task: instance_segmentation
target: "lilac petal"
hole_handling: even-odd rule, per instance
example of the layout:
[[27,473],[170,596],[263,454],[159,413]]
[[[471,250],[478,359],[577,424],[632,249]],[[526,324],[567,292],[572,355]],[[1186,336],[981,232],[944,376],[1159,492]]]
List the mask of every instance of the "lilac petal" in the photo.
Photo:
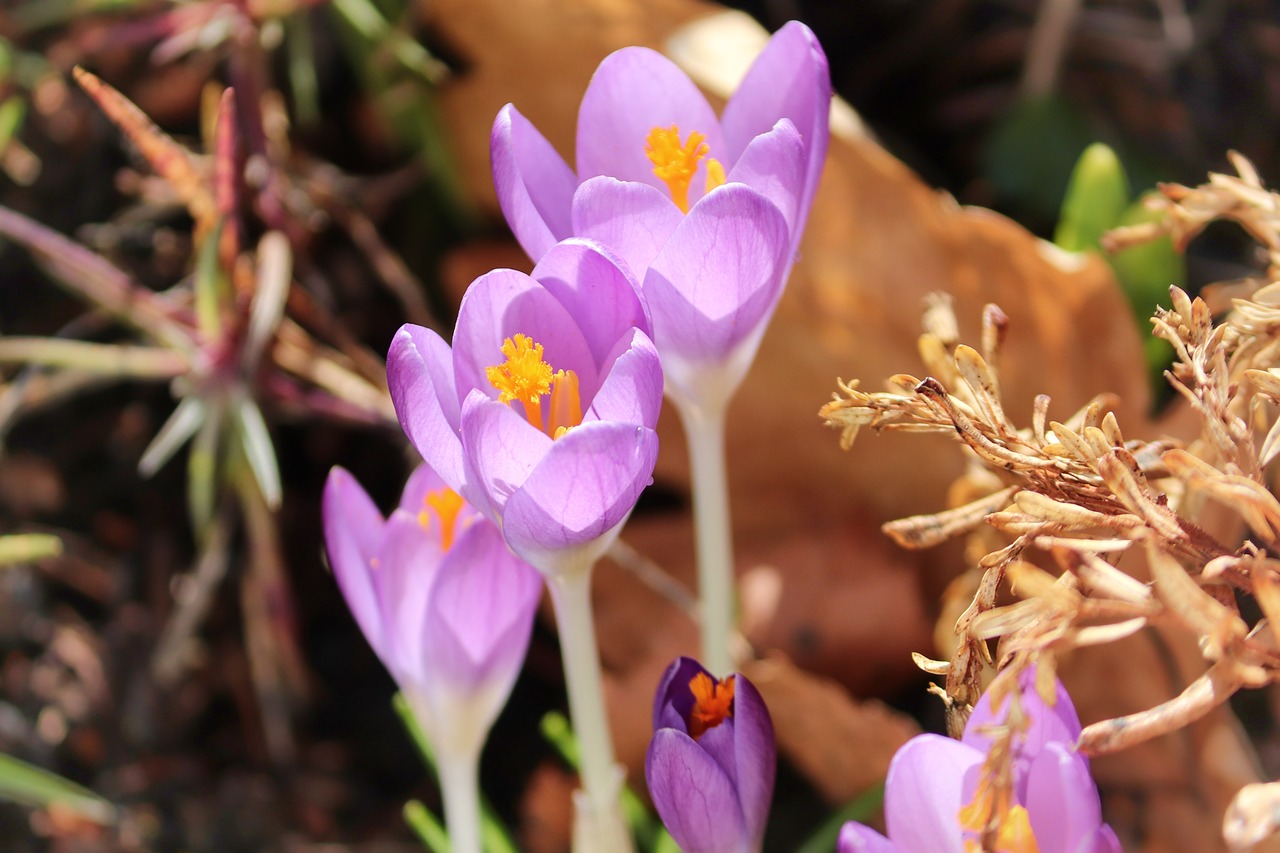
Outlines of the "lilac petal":
[[425,664],[433,674],[452,683],[460,691],[471,696],[487,690],[500,700],[493,711],[499,710],[522,666],[542,588],[542,576],[509,552],[499,530],[489,521],[481,519],[468,526],[444,557],[432,595],[421,644],[427,651]]
[[939,735],[923,734],[911,739],[893,757],[886,780],[885,813],[888,835],[898,849],[912,851],[927,850],[933,853],[963,853],[963,840],[958,814],[963,806],[962,791],[966,774],[979,768],[984,759],[984,754],[960,742]]
[[829,139],[831,84],[827,60],[815,36],[805,25],[793,21],[781,28],[758,57],[724,110],[722,121],[730,162],[735,161],[754,137],[769,131],[780,118],[789,118],[803,137],[808,154],[800,214],[794,228],[797,238],[802,232],[825,160]]
[[761,193],[773,203],[783,215],[796,243],[800,235],[795,229],[799,217],[804,187],[805,149],[800,135],[790,120],[783,118],[770,131],[754,138],[740,157],[727,177],[727,181],[744,183]]
[[402,429],[428,465],[455,491],[461,491],[465,478],[462,451],[457,432],[460,420],[458,399],[453,376],[453,352],[438,334],[421,326],[405,324],[397,333],[391,345],[387,360],[387,379],[392,400]]
[[608,371],[584,415],[584,421],[595,420],[637,424],[652,427],[656,425],[661,406],[663,389],[662,363],[652,342],[640,329],[634,329],[616,343],[615,350],[609,353],[605,362]]
[[531,276],[553,295],[573,318],[591,318],[580,326],[596,365],[602,366],[614,345],[633,327],[648,331],[651,327],[646,307],[640,296],[638,281],[632,276],[624,261],[603,244],[587,240],[571,239],[555,245],[543,256]]
[[836,853],[896,853],[897,849],[893,843],[878,832],[862,824],[850,821],[842,826],[837,842]]
[[633,424],[594,421],[580,424],[555,441],[540,463],[507,502],[503,514],[503,532],[511,549],[537,566],[544,554],[593,542],[621,523],[633,508],[642,490],[650,483],[657,453],[657,436],[653,429]]
[[689,686],[691,681],[699,674],[715,677],[695,659],[686,656],[682,656],[673,661],[664,672],[655,695],[653,714],[653,726],[655,731],[662,728],[673,728],[687,733],[687,720],[693,706],[694,700]]
[[436,472],[429,466],[425,464],[420,464],[411,473],[402,492],[399,508],[414,515],[424,508],[425,500],[429,494],[448,487]]
[[[653,165],[645,154],[646,137],[656,127],[677,126],[683,142],[694,131],[704,134],[712,158],[724,159],[724,145],[719,122],[706,99],[685,73],[667,58],[649,48],[629,47],[610,54],[598,67],[581,102],[576,139],[577,173],[580,182],[599,175],[608,175],[622,180],[647,183],[667,193],[666,185],[653,174]],[[705,184],[705,159],[692,183],[695,190]]]
[[1031,764],[1028,774],[1025,802],[1032,829],[1042,853],[1080,853],[1101,824],[1101,807],[1096,787],[1084,759],[1064,744],[1053,742],[1046,745]]
[[[1025,802],[1027,771],[1032,761],[1048,743],[1057,742],[1073,745],[1081,732],[1080,722],[1070,698],[1061,682],[1057,680],[1054,704],[1046,706],[1035,688],[1036,668],[1033,664],[1018,674],[1019,695],[1023,713],[1029,721],[1029,726],[1016,742],[1017,754],[1014,760],[1015,794]],[[999,708],[993,707],[992,692],[988,690],[979,700],[966,725],[963,742],[983,752],[991,750],[992,741],[988,731],[994,726],[1002,726],[1007,717],[1011,698],[1007,695]]]
[[488,399],[480,390],[473,390],[464,403],[461,433],[467,452],[467,463],[477,508],[489,515],[494,522],[501,519],[509,497],[524,485],[530,475],[552,448],[552,439],[526,422],[523,416],[506,404]]
[[384,639],[388,660],[384,660],[398,682],[425,685],[427,674],[422,666],[423,652],[420,641],[434,582],[437,577],[442,555],[437,540],[427,534],[415,515],[396,509],[387,521],[381,546],[378,553],[374,580],[383,621]]
[[737,853],[748,848],[749,838],[733,787],[722,768],[685,733],[671,729],[662,729],[655,732],[646,755],[646,780],[655,808],[667,829],[684,853]]
[[714,364],[726,359],[734,346],[760,329],[781,294],[783,265],[789,253],[790,237],[782,213],[762,195],[742,184],[728,184],[711,193],[693,208],[652,263],[642,286],[653,316],[655,343],[665,359],[670,354],[689,361]]
[[578,182],[572,170],[536,128],[509,103],[497,114],[491,134],[490,144],[493,178],[501,210],[517,239],[531,258],[537,260],[557,242],[570,236],[570,211],[573,194]]
[[685,216],[665,192],[657,190],[647,184],[633,181],[621,181],[605,175],[586,180],[575,193],[572,208],[573,230],[575,234],[598,241],[608,246],[620,256],[638,279],[643,278],[648,267]]
[[734,715],[736,779],[739,800],[750,837],[758,843],[763,837],[772,799],[776,770],[776,747],[773,726],[765,703],[755,687],[740,674],[735,677]]
[[486,368],[504,363],[506,358],[500,350],[505,339],[524,334],[544,347],[543,359],[555,370],[573,370],[578,376],[584,398],[594,393],[598,382],[597,366],[578,323],[549,291],[528,275],[510,269],[498,269],[477,278],[468,289],[461,303],[453,341],[455,380],[463,400],[474,389],[482,390],[487,396],[497,398],[497,392],[487,378]]
[[328,476],[323,493],[322,510],[325,539],[330,565],[345,600],[366,639],[385,664],[382,619],[369,563],[377,554],[384,520],[367,494],[351,474],[340,467],[334,467]]
[[1104,824],[1097,829],[1088,845],[1082,848],[1081,853],[1123,853],[1123,849],[1115,833],[1110,826]]

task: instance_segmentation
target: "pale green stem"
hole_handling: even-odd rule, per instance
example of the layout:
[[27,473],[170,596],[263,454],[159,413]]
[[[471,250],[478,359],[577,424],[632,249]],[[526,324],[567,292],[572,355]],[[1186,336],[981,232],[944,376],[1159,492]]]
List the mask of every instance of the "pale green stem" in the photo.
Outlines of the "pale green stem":
[[436,758],[445,814],[445,821],[452,853],[482,853],[478,773],[478,750],[459,750],[447,749],[438,752]]
[[549,588],[557,619],[572,724],[579,747],[579,770],[584,791],[575,799],[576,815],[574,838],[574,853],[629,853],[633,848],[620,807],[621,770],[616,763],[606,712],[590,595],[590,586],[594,556],[549,574]]
[[735,669],[729,645],[733,629],[734,589],[733,557],[725,450],[725,405],[710,411],[702,407],[676,404],[685,429],[691,470],[695,527],[703,656],[701,663],[717,677],[724,677]]

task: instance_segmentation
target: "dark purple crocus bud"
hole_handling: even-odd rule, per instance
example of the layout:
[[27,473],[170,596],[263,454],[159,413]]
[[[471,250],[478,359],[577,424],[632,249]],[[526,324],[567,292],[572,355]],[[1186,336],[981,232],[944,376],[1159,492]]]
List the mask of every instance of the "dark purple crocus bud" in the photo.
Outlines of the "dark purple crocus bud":
[[655,697],[653,737],[646,758],[646,779],[651,797],[662,821],[684,853],[754,853],[760,849],[769,810],[775,777],[776,753],[773,728],[767,708],[756,689],[738,673],[719,681],[695,660],[681,656],[666,670]]

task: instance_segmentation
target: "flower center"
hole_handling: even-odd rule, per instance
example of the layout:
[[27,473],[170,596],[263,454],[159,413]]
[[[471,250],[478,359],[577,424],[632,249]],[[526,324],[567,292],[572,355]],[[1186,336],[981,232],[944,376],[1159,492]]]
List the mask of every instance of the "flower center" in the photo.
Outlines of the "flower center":
[[431,530],[431,511],[433,511],[440,524],[440,539],[442,551],[448,551],[451,547],[455,537],[458,517],[464,504],[462,497],[447,487],[427,493],[423,499],[424,506],[419,512],[417,518],[420,525],[427,530]]
[[[528,422],[555,439],[582,422],[582,412],[578,377],[573,370],[555,370],[543,359],[544,347],[526,335],[517,334],[504,340],[500,351],[508,358],[504,363],[486,368],[486,378],[499,392],[499,402],[510,403],[518,401],[523,405]],[[541,397],[550,395],[548,416],[544,425]]]
[[[679,129],[675,124],[669,128],[653,127],[646,138],[645,153],[654,166],[653,173],[667,185],[673,201],[682,212],[687,213],[689,208],[689,189],[699,163],[710,152],[704,134],[694,131],[690,133],[686,142],[681,144]],[[705,192],[709,192],[726,181],[723,165],[715,158],[708,158]]]
[[[985,776],[980,781],[972,802],[961,809],[958,818],[963,829],[980,834],[995,830],[992,849],[996,853],[1039,853],[1038,843],[1032,830],[1026,808],[1012,803],[1012,792],[1006,787],[993,785]],[[965,853],[980,853],[985,849],[980,839],[965,839]]]
[[690,735],[695,741],[706,731],[733,717],[734,682],[736,678],[732,675],[722,681],[718,681],[704,673],[697,673],[688,684],[695,701],[689,716],[688,725]]

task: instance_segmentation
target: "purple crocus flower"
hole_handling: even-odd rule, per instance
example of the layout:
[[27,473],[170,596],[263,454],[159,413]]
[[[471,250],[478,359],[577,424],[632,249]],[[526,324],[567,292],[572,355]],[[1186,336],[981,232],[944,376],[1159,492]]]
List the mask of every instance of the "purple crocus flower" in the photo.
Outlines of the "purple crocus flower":
[[892,759],[886,780],[885,810],[888,838],[860,823],[846,823],[838,839],[837,853],[963,853],[974,848],[980,830],[993,814],[1001,820],[995,848],[1010,853],[1118,853],[1122,849],[1112,829],[1102,822],[1098,792],[1089,772],[1088,759],[1072,748],[1082,729],[1074,708],[1061,682],[1056,682],[1056,699],[1052,705],[1044,703],[1035,689],[1035,667],[1027,667],[1018,677],[1020,715],[1027,720],[1026,728],[1012,737],[1012,789],[1002,796],[983,780],[983,765],[993,744],[992,732],[1006,723],[1013,703],[1008,697],[1000,709],[993,708],[991,690],[984,694],[970,717],[962,741],[925,733],[909,740]]
[[340,466],[331,470],[323,495],[323,515],[327,550],[335,578],[363,634],[400,687],[436,751],[478,751],[502,707],[523,664],[542,587],[541,575],[509,552],[498,530],[469,506],[424,464],[413,471],[397,508],[385,520],[359,483]]
[[646,757],[646,780],[655,808],[672,837],[685,853],[751,853],[760,849],[773,791],[776,757],[773,728],[767,708],[756,689],[739,673],[718,681],[693,658],[680,657],[666,670],[655,697],[654,732]]
[[560,564],[590,562],[608,547],[652,475],[657,453],[656,423],[662,399],[662,374],[658,355],[648,335],[649,318],[632,277],[619,260],[604,247],[586,240],[569,240],[548,249],[531,275],[504,269],[485,274],[471,284],[460,307],[452,348],[434,331],[408,324],[398,331],[388,354],[388,382],[399,420],[412,443],[449,486],[500,525],[509,547],[536,567],[552,574]]
[[630,47],[611,54],[600,64],[581,102],[576,142],[577,172],[573,171],[533,125],[510,104],[499,111],[490,140],[493,172],[501,208],[521,245],[536,261],[558,241],[573,235],[601,240],[624,258],[640,283],[653,315],[654,338],[667,370],[668,393],[698,405],[729,396],[745,374],[781,292],[801,237],[826,154],[831,90],[826,59],[811,30],[793,21],[778,31],[753,65],[719,118],[689,77],[664,56],[646,48]]

